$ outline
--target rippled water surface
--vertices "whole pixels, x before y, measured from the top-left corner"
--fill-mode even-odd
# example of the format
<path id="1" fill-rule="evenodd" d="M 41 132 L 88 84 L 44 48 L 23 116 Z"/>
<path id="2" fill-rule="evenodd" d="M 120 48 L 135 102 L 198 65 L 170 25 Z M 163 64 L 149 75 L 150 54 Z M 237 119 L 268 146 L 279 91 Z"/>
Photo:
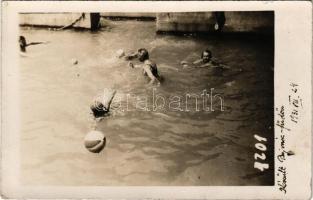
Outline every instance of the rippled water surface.
<path id="1" fill-rule="evenodd" d="M 155 35 L 155 22 L 125 21 L 112 21 L 107 28 L 95 33 L 87 31 L 50 31 L 46 29 L 33 29 L 21 28 L 21 34 L 25 36 L 29 42 L 50 41 L 47 45 L 28 46 L 28 57 L 20 58 L 22 128 L 21 133 L 21 179 L 24 184 L 41 185 L 110 185 L 114 186 L 127 185 L 266 185 L 273 184 L 272 158 L 273 146 L 273 40 L 250 37 L 226 36 L 222 37 L 210 36 L 195 36 Z M 224 98 L 225 112 L 218 111 L 219 101 L 214 101 L 216 111 L 196 111 L 194 106 L 203 104 L 192 98 L 181 103 L 181 108 L 191 108 L 189 112 L 172 110 L 167 107 L 162 110 L 150 111 L 135 109 L 138 99 L 143 107 L 147 101 L 148 109 L 152 109 L 153 94 L 163 96 L 166 100 L 174 96 L 183 97 L 187 93 L 200 95 L 203 90 L 213 89 Z M 127 52 L 135 50 L 143 46 L 149 50 L 151 59 L 157 63 L 160 73 L 164 79 L 161 86 L 147 87 L 148 81 L 139 69 L 129 69 L 126 62 L 115 57 L 117 49 L 122 49 Z M 90 114 L 89 106 L 93 98 L 104 88 L 113 88 L 118 91 L 113 102 L 111 115 L 96 124 Z M 207 48 L 211 49 L 216 60 L 229 66 L 230 70 L 217 75 L 212 69 L 202 68 L 184 68 L 179 64 L 183 60 L 190 62 L 198 59 L 201 51 Z M 261 172 L 254 168 L 255 134 L 268 138 L 267 161 L 271 169 Z M 93 127 L 105 133 L 107 140 L 105 149 L 98 154 L 88 152 L 84 146 L 84 137 Z M 128 94 L 134 95 L 127 104 L 124 97 Z M 72 64 L 73 60 L 78 60 L 77 66 Z M 131 110 L 125 112 L 126 104 Z"/>

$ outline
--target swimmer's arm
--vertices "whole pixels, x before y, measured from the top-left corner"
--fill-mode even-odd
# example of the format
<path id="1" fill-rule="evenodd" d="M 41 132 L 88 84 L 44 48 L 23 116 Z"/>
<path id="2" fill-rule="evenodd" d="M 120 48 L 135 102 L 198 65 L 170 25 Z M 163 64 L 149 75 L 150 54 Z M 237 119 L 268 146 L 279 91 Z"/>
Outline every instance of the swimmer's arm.
<path id="1" fill-rule="evenodd" d="M 155 82 L 159 83 L 159 81 L 152 73 L 150 69 L 150 66 L 148 65 L 144 65 L 143 69 L 144 69 L 146 73 L 151 80 L 150 79 L 149 85 L 151 85 Z"/>
<path id="2" fill-rule="evenodd" d="M 212 67 L 212 64 L 210 63 L 206 63 L 197 67 L 201 68 L 208 67 Z"/>
<path id="3" fill-rule="evenodd" d="M 132 53 L 125 56 L 126 61 L 127 60 L 131 60 L 138 57 L 138 53 Z"/>
<path id="4" fill-rule="evenodd" d="M 130 63 L 129 61 L 128 66 L 134 68 L 139 68 L 143 66 L 140 64 L 133 64 L 131 61 Z"/>
<path id="5" fill-rule="evenodd" d="M 219 64 L 219 66 L 225 69 L 230 69 L 230 67 L 224 64 Z"/>
<path id="6" fill-rule="evenodd" d="M 218 62 L 217 60 L 213 59 L 211 60 L 212 66 L 211 67 L 215 68 L 220 67 L 226 69 L 230 69 L 230 67 L 224 64 Z"/>
<path id="7" fill-rule="evenodd" d="M 211 67 L 213 68 L 217 68 L 230 69 L 230 67 L 224 64 L 218 63 L 214 61 L 213 60 Z"/>
<path id="8" fill-rule="evenodd" d="M 133 65 L 133 68 L 141 68 L 143 66 L 140 64 L 137 64 Z"/>
<path id="9" fill-rule="evenodd" d="M 202 61 L 202 59 L 199 59 L 195 61 L 194 60 L 193 64 L 196 65 L 201 63 Z"/>
<path id="10" fill-rule="evenodd" d="M 45 44 L 50 43 L 48 41 L 46 42 L 32 42 L 26 45 L 27 46 L 36 45 L 41 44 Z"/>

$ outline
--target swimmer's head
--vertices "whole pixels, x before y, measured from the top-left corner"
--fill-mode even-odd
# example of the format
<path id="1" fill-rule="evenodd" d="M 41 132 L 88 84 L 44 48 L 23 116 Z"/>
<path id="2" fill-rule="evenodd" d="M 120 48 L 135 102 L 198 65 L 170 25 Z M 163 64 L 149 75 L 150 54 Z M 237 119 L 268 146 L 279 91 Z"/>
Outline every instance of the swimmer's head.
<path id="1" fill-rule="evenodd" d="M 27 46 L 26 40 L 24 36 L 20 36 L 19 39 L 20 50 L 23 52 L 27 51 L 26 50 L 26 46 Z"/>
<path id="2" fill-rule="evenodd" d="M 212 57 L 212 52 L 211 51 L 207 49 L 208 50 L 203 51 L 201 56 L 201 60 L 202 59 L 204 63 L 210 62 Z"/>
<path id="3" fill-rule="evenodd" d="M 138 57 L 139 61 L 143 62 L 148 59 L 149 59 L 149 54 L 147 50 L 143 48 L 142 48 L 138 50 Z"/>

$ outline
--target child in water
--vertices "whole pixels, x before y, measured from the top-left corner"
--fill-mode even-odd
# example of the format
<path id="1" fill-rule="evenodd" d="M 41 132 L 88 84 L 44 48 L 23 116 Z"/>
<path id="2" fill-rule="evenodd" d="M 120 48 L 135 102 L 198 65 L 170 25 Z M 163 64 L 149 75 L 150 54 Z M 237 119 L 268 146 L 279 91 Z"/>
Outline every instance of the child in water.
<path id="1" fill-rule="evenodd" d="M 134 53 L 127 55 L 124 56 L 124 59 L 128 60 L 132 60 L 136 58 L 143 64 L 135 65 L 131 62 L 128 63 L 128 67 L 129 66 L 133 68 L 142 68 L 143 72 L 144 75 L 150 78 L 149 86 L 150 85 L 154 83 L 160 84 L 160 76 L 159 76 L 157 67 L 156 63 L 155 63 L 149 59 L 149 55 L 148 51 L 144 48 L 140 48 L 136 53 Z"/>

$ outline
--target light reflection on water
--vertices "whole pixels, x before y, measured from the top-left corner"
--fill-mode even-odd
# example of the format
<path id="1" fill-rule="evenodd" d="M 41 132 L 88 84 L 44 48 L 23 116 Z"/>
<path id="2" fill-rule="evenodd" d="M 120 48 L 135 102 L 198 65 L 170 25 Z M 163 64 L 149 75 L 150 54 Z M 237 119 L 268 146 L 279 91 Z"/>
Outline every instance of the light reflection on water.
<path id="1" fill-rule="evenodd" d="M 111 22 L 112 28 L 97 33 L 70 31 L 55 32 L 41 29 L 21 29 L 21 33 L 30 41 L 51 41 L 48 45 L 28 47 L 29 58 L 21 58 L 22 133 L 21 137 L 22 167 L 22 182 L 29 184 L 67 185 L 249 185 L 272 184 L 272 172 L 258 173 L 253 167 L 254 141 L 253 134 L 262 133 L 271 140 L 274 130 L 267 128 L 273 125 L 273 72 L 269 69 L 273 68 L 273 49 L 271 41 L 248 40 L 243 38 L 192 37 L 155 34 L 154 22 L 121 21 L 123 22 Z M 83 147 L 83 139 L 86 133 L 92 129 L 94 123 L 89 113 L 89 106 L 94 96 L 104 88 L 113 88 L 117 90 L 117 97 L 131 94 L 151 101 L 152 88 L 147 86 L 148 82 L 139 70 L 127 68 L 127 62 L 115 58 L 115 52 L 119 49 L 133 51 L 144 46 L 149 50 L 151 59 L 155 61 L 164 80 L 161 86 L 156 87 L 156 93 L 168 99 L 172 95 L 183 96 L 187 93 L 201 94 L 203 90 L 209 91 L 213 88 L 224 97 L 226 111 L 204 112 L 179 112 L 167 109 L 156 112 L 148 112 L 137 110 L 122 112 L 122 108 L 115 109 L 117 102 L 113 102 L 112 115 L 95 125 L 97 129 L 103 131 L 107 137 L 107 145 L 100 154 L 92 154 Z M 180 63 L 183 59 L 190 62 L 199 58 L 200 52 L 207 48 L 211 49 L 214 57 L 232 68 L 221 76 L 214 76 L 212 70 L 195 68 L 182 69 Z M 189 99 L 188 106 L 193 107 L 196 99 Z M 72 65 L 71 59 L 78 59 L 78 65 Z M 230 87 L 226 85 L 230 82 L 234 82 Z M 186 106 L 183 101 L 182 107 Z"/>

